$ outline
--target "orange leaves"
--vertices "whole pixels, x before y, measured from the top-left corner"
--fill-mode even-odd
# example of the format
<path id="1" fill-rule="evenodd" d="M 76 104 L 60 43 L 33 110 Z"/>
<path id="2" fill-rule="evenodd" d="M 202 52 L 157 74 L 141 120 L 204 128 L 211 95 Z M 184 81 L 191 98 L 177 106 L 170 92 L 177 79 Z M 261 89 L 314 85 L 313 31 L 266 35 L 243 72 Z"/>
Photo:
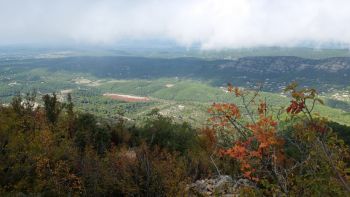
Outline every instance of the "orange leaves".
<path id="1" fill-rule="evenodd" d="M 227 150 L 220 151 L 222 155 L 227 155 L 233 158 L 234 158 L 240 162 L 240 168 L 246 178 L 252 178 L 252 172 L 254 171 L 249 163 L 249 162 L 248 158 L 250 157 L 250 153 L 248 148 L 248 144 L 247 143 L 237 142 L 233 147 Z"/>
<path id="2" fill-rule="evenodd" d="M 247 156 L 248 154 L 246 146 L 243 145 L 245 144 L 240 143 L 236 143 L 233 147 L 227 150 L 222 152 L 225 155 L 229 155 L 231 157 L 235 158 L 239 160 L 241 160 Z"/>
<path id="3" fill-rule="evenodd" d="M 208 110 L 208 112 L 212 115 L 214 115 L 209 120 L 215 124 L 213 125 L 220 126 L 225 126 L 233 119 L 239 119 L 241 118 L 241 114 L 239 109 L 235 104 L 223 103 L 214 103 Z"/>
<path id="4" fill-rule="evenodd" d="M 224 103 L 220 104 L 214 103 L 210 109 L 209 110 L 210 113 L 218 113 L 223 115 L 232 117 L 236 118 L 240 118 L 241 116 L 239 109 L 235 104 Z"/>
<path id="5" fill-rule="evenodd" d="M 247 99 L 249 95 L 248 91 L 243 92 L 242 90 L 229 84 L 228 87 L 228 91 L 234 93 L 237 97 L 241 97 L 245 110 L 244 116 L 250 116 L 250 119 L 245 119 L 241 117 L 243 116 L 237 105 L 228 103 L 214 103 L 208 111 L 213 117 L 209 119 L 213 122 L 214 130 L 217 126 L 221 129 L 234 129 L 239 134 L 232 147 L 219 151 L 220 155 L 225 155 L 233 158 L 239 162 L 241 171 L 243 176 L 254 181 L 258 181 L 264 178 L 265 174 L 271 167 L 277 165 L 281 166 L 285 160 L 284 149 L 284 142 L 283 138 L 277 135 L 277 123 L 268 112 L 268 106 L 266 102 L 262 101 L 256 106 L 255 103 L 255 99 L 258 95 L 258 91 L 254 93 L 251 98 Z M 311 91 L 306 94 L 293 91 L 294 99 L 291 105 L 288 109 L 288 112 L 297 114 L 305 108 L 305 99 L 309 96 L 313 96 L 314 92 Z M 251 108 L 256 107 L 257 109 L 255 115 Z M 291 86 L 289 90 L 294 90 L 295 86 Z"/>
<path id="6" fill-rule="evenodd" d="M 278 160 L 283 160 L 284 157 L 283 152 L 283 140 L 277 136 L 276 131 L 277 122 L 272 119 L 272 116 L 267 116 L 267 110 L 268 110 L 266 102 L 261 101 L 257 107 L 257 111 L 260 118 L 256 121 L 252 120 L 249 124 L 241 119 L 241 113 L 237 105 L 228 103 L 219 103 L 221 104 L 214 103 L 208 111 L 212 116 L 211 121 L 214 122 L 214 126 L 223 127 L 230 125 L 234 127 L 241 135 L 241 138 L 235 142 L 232 147 L 225 150 L 220 150 L 221 155 L 226 155 L 235 159 L 240 163 L 240 169 L 245 177 L 255 181 L 259 181 L 258 169 L 268 168 L 269 162 L 274 162 Z M 234 92 L 236 96 L 240 96 L 244 99 L 244 95 L 239 88 L 234 88 L 230 83 L 227 90 L 230 92 Z M 250 104 L 255 103 L 252 100 Z M 247 105 L 245 109 L 249 109 Z"/>
<path id="7" fill-rule="evenodd" d="M 243 141 L 239 141 L 235 142 L 234 146 L 224 151 L 221 151 L 222 154 L 235 158 L 236 160 L 240 162 L 240 167 L 242 172 L 245 177 L 255 181 L 260 180 L 254 174 L 257 168 L 262 168 L 266 167 L 266 161 L 270 161 L 283 160 L 284 157 L 283 152 L 283 140 L 276 135 L 276 128 L 277 123 L 270 117 L 260 116 L 260 119 L 256 123 L 248 124 L 247 127 L 251 132 L 251 136 L 247 139 Z"/>
<path id="8" fill-rule="evenodd" d="M 247 126 L 252 132 L 253 134 L 252 138 L 258 143 L 258 147 L 255 151 L 258 153 L 254 153 L 254 157 L 255 156 L 259 155 L 260 157 L 263 153 L 267 153 L 270 149 L 270 148 L 274 146 L 278 146 L 282 144 L 282 140 L 279 139 L 276 134 L 276 130 L 277 122 L 276 122 L 271 118 L 273 117 L 268 117 L 260 116 L 260 119 L 255 124 L 251 124 Z"/>
<path id="9" fill-rule="evenodd" d="M 272 121 L 272 117 L 260 117 L 260 119 L 254 124 L 248 125 L 248 128 L 250 128 L 253 134 L 251 138 L 253 142 L 254 140 L 258 145 L 256 149 L 254 151 L 251 156 L 260 157 L 264 154 L 268 154 L 272 147 L 278 147 L 282 145 L 283 145 L 283 140 L 276 135 L 276 128 L 275 128 L 277 124 L 273 119 Z"/>
<path id="10" fill-rule="evenodd" d="M 236 105 L 232 104 L 214 104 L 209 111 L 215 116 L 212 119 L 218 127 L 212 127 L 220 134 L 226 131 L 230 136 L 223 138 L 218 134 L 218 145 L 222 145 L 225 149 L 219 151 L 220 155 L 229 157 L 235 160 L 239 165 L 241 176 L 256 182 L 267 189 L 266 191 L 282 190 L 288 192 L 290 188 L 296 188 L 295 185 L 300 180 L 305 178 L 305 170 L 313 171 L 314 175 L 324 174 L 323 169 L 333 169 L 334 173 L 329 170 L 330 173 L 326 180 L 334 179 L 331 174 L 340 172 L 344 167 L 344 155 L 346 147 L 337 142 L 336 136 L 332 135 L 332 130 L 326 120 L 314 115 L 313 110 L 316 103 L 324 103 L 317 96 L 316 90 L 307 88 L 297 89 L 297 84 L 292 84 L 285 89 L 290 93 L 291 102 L 284 113 L 292 117 L 279 125 L 273 118 L 273 111 L 274 106 L 268 107 L 267 103 L 262 101 L 258 103 L 255 102 L 259 96 L 258 92 L 252 94 L 247 90 L 241 91 L 229 84 L 228 90 L 241 98 L 242 102 L 241 113 Z M 347 187 L 347 184 L 341 175 L 337 178 Z M 227 140 L 234 140 L 232 144 L 227 147 Z M 309 179 L 300 183 L 302 188 L 304 188 L 304 183 L 308 183 Z M 279 133 L 277 129 L 286 129 Z M 279 117 L 281 111 L 279 109 L 277 117 Z M 224 142 L 220 144 L 221 138 Z M 342 168 L 337 168 L 337 166 L 342 166 Z M 301 111 L 303 115 L 299 115 Z M 329 161 L 322 161 L 325 159 Z"/>

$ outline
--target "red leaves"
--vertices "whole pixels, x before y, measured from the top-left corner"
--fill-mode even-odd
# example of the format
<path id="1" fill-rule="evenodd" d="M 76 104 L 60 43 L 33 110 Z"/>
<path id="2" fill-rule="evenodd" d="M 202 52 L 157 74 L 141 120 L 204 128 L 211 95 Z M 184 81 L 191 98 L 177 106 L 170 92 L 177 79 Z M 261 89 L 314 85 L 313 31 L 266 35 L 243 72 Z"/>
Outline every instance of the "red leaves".
<path id="1" fill-rule="evenodd" d="M 305 107 L 305 100 L 303 99 L 299 101 L 299 102 L 295 100 L 292 100 L 290 105 L 287 109 L 287 113 L 296 114 L 300 113 Z"/>
<path id="2" fill-rule="evenodd" d="M 292 99 L 291 103 L 287 109 L 287 113 L 294 115 L 295 115 L 303 111 L 307 113 L 310 118 L 311 115 L 312 110 L 313 112 L 313 107 L 316 102 L 323 104 L 323 102 L 321 99 L 317 98 L 317 92 L 315 89 L 309 88 L 297 89 L 298 85 L 295 83 L 291 83 L 285 90 L 285 92 L 290 92 L 290 96 L 291 96 L 293 100 Z M 311 108 L 310 108 L 306 105 L 307 101 L 311 101 L 313 103 Z"/>

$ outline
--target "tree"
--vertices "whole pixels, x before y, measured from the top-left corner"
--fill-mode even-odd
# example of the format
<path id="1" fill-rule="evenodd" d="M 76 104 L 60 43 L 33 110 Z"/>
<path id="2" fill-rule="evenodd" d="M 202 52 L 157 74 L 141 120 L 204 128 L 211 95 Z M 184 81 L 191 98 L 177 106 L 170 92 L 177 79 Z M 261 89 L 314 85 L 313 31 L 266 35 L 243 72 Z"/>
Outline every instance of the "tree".
<path id="1" fill-rule="evenodd" d="M 74 104 L 72 100 L 72 97 L 70 93 L 68 93 L 67 98 L 67 104 L 66 102 L 65 107 L 67 114 L 67 128 L 69 137 L 72 138 L 74 136 L 76 129 L 75 127 L 76 117 L 74 110 Z"/>
<path id="2" fill-rule="evenodd" d="M 55 93 L 53 93 L 52 96 L 51 96 L 47 94 L 42 97 L 42 98 L 44 102 L 44 108 L 46 115 L 47 121 L 53 126 L 55 126 L 58 120 L 60 113 L 61 112 L 63 107 L 61 103 L 59 102 Z"/>
<path id="3" fill-rule="evenodd" d="M 152 147 L 156 146 L 160 146 L 161 148 L 165 148 L 171 151 L 177 151 L 183 153 L 185 153 L 197 145 L 196 132 L 187 122 L 181 123 L 174 122 L 171 118 L 161 115 L 157 110 L 153 110 L 148 116 L 145 121 L 145 123 L 142 128 L 138 131 L 138 135 L 148 143 Z"/>
<path id="4" fill-rule="evenodd" d="M 12 99 L 11 106 L 14 111 L 17 115 L 18 120 L 22 126 L 22 130 L 25 131 L 34 131 L 37 124 L 36 116 L 40 113 L 39 109 L 36 103 L 36 92 L 34 89 L 33 91 L 26 93 L 24 98 L 22 97 L 20 93 L 19 93 Z"/>
<path id="5" fill-rule="evenodd" d="M 106 150 L 110 145 L 111 136 L 110 135 L 110 129 L 109 131 L 106 127 L 98 126 L 102 124 L 97 122 L 96 118 L 94 115 L 86 113 L 82 113 L 84 114 L 79 114 L 76 120 L 76 131 L 74 139 L 76 144 L 81 151 L 84 151 L 85 147 L 88 145 L 92 146 L 100 154 L 104 153 Z"/>

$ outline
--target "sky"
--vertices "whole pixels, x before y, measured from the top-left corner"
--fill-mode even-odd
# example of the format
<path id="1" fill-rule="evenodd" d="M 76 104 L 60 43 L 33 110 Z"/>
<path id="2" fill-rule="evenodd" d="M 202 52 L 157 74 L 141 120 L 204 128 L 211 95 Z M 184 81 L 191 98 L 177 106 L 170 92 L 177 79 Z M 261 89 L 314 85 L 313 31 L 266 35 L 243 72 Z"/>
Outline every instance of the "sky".
<path id="1" fill-rule="evenodd" d="M 196 45 L 203 49 L 215 49 L 259 47 L 272 46 L 290 47 L 310 43 L 315 47 L 331 43 L 341 44 L 347 47 L 350 43 L 350 0 L 345 0 L 0 0 L 0 45 L 26 44 L 57 45 L 63 44 L 112 46 L 127 40 L 141 41 L 146 40 L 165 40 L 175 43 L 179 46 L 188 47 Z"/>

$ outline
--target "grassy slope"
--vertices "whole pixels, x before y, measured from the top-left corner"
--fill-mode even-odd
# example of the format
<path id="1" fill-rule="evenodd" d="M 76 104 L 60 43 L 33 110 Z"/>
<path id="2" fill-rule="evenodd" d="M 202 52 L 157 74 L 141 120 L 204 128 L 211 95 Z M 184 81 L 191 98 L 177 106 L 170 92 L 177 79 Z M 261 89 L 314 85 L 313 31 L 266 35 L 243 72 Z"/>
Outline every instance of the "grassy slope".
<path id="1" fill-rule="evenodd" d="M 148 96 L 159 99 L 157 104 L 148 107 L 157 107 L 173 116 L 180 116 L 184 119 L 192 117 L 197 117 L 203 120 L 203 118 L 207 117 L 206 110 L 212 102 L 233 102 L 242 105 L 241 100 L 236 98 L 232 94 L 228 94 L 216 87 L 213 87 L 208 84 L 190 80 L 180 80 L 162 79 L 164 80 L 146 81 L 128 81 L 120 83 L 110 83 L 107 85 L 103 85 L 99 88 L 109 91 L 130 94 Z M 328 118 L 341 123 L 350 125 L 350 114 L 338 109 L 332 108 L 327 106 L 317 105 L 315 111 Z M 276 109 L 282 106 L 287 106 L 289 102 L 289 99 L 278 94 L 262 92 L 260 98 L 261 100 L 265 100 Z M 165 84 L 173 84 L 173 87 L 166 87 Z M 182 105 L 185 107 L 181 110 L 178 105 Z"/>
<path id="2" fill-rule="evenodd" d="M 94 81 L 99 79 L 83 73 L 70 73 L 61 71 L 57 72 L 49 72 L 44 69 L 33 69 L 31 70 L 18 70 L 13 79 L 22 85 L 8 86 L 9 81 L 4 81 L 0 83 L 2 101 L 8 102 L 12 96 L 16 91 L 27 92 L 34 88 L 43 93 L 58 92 L 64 89 L 74 89 L 73 95 L 78 108 L 82 110 L 94 113 L 103 116 L 113 116 L 120 107 L 126 109 L 126 115 L 136 119 L 156 107 L 160 109 L 162 113 L 175 117 L 176 119 L 189 121 L 196 124 L 203 124 L 208 116 L 206 109 L 214 102 L 233 102 L 241 105 L 240 100 L 226 93 L 221 88 L 209 86 L 209 83 L 185 79 L 182 80 L 170 78 L 161 79 L 149 81 L 143 80 L 126 80 L 102 79 L 98 86 L 91 86 L 87 84 L 77 84 L 71 81 L 77 77 L 84 77 Z M 104 92 L 117 93 L 121 93 L 152 97 L 155 101 L 148 103 L 125 103 L 100 97 Z M 331 108 L 327 106 L 319 106 L 315 109 L 322 115 L 341 123 L 350 125 L 350 114 L 339 109 Z M 289 101 L 288 98 L 283 97 L 278 94 L 268 93 L 261 93 L 261 99 L 267 101 L 276 108 L 287 105 Z M 172 87 L 165 87 L 171 83 Z"/>

